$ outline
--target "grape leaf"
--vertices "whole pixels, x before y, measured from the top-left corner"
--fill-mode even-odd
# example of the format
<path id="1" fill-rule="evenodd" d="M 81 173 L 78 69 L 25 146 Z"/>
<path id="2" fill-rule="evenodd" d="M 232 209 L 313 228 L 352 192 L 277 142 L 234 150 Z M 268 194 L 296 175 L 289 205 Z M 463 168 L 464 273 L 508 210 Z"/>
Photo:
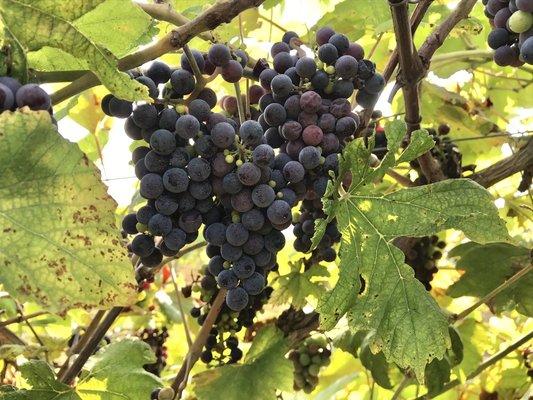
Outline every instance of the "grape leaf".
<path id="1" fill-rule="evenodd" d="M 74 389 L 67 385 L 57 381 L 51 368 L 46 362 L 37 360 L 27 362 L 19 367 L 22 376 L 27 382 L 30 387 L 29 389 L 13 390 L 0 390 L 2 400 L 81 400 L 82 398 L 76 393 Z"/>
<path id="2" fill-rule="evenodd" d="M 231 400 L 249 399 L 260 400 L 267 400 L 276 399 L 276 390 L 290 391 L 292 387 L 292 366 L 290 361 L 284 357 L 289 348 L 286 340 L 277 328 L 270 326 L 259 331 L 242 365 L 228 365 L 200 373 L 193 378 L 195 385 L 195 393 L 200 400 L 219 398 L 222 392 L 224 399 Z"/>
<path id="3" fill-rule="evenodd" d="M 330 26 L 335 30 L 344 34 L 353 40 L 357 39 L 364 35 L 367 29 L 375 33 L 377 25 L 381 25 L 386 21 L 391 21 L 391 15 L 387 2 L 378 2 L 371 0 L 346 0 L 337 4 L 333 10 L 323 15 L 311 30 L 316 30 L 324 26 Z M 384 25 L 391 29 L 393 25 L 389 23 Z"/>
<path id="4" fill-rule="evenodd" d="M 459 257 L 456 268 L 465 271 L 461 278 L 448 289 L 448 295 L 453 297 L 468 296 L 482 297 L 487 294 L 530 263 L 530 254 L 528 249 L 504 243 L 494 243 L 483 245 L 475 243 L 466 243 L 456 247 L 450 252 L 449 257 Z M 528 316 L 533 316 L 533 299 L 531 295 L 531 289 L 533 285 L 533 273 L 529 273 L 520 280 L 506 289 L 492 300 L 489 305 L 497 313 L 515 308 L 521 313 Z"/>
<path id="5" fill-rule="evenodd" d="M 348 144 L 340 161 L 340 175 L 335 184 L 330 185 L 329 198 L 324 201 L 324 207 L 329 219 L 336 218 L 342 235 L 340 251 L 339 279 L 335 288 L 321 299 L 318 309 L 321 315 L 321 325 L 330 330 L 347 311 L 352 329 L 376 331 L 369 344 L 374 354 L 382 350 L 388 362 L 394 362 L 402 368 L 412 368 L 419 380 L 423 381 L 425 365 L 435 358 L 442 358 L 450 344 L 447 319 L 435 301 L 415 278 L 412 268 L 405 264 L 403 252 L 392 244 L 395 237 L 406 236 L 422 237 L 450 228 L 462 230 L 471 239 L 483 242 L 508 241 L 507 233 L 488 192 L 476 183 L 466 179 L 445 181 L 421 187 L 403 189 L 385 195 L 373 192 L 371 183 L 384 173 L 382 167 L 372 168 L 367 164 L 374 141 L 366 148 L 362 138 Z M 396 141 L 400 127 L 405 132 L 406 128 L 403 122 L 395 121 L 386 128 L 386 135 Z M 347 192 L 341 186 L 343 172 L 349 169 L 352 175 L 352 184 Z M 422 133 L 412 140 L 429 142 Z M 360 275 L 365 283 L 363 292 L 358 296 L 360 285 Z M 401 161 L 408 161 L 408 154 L 400 156 Z M 314 242 L 318 240 L 321 233 L 318 228 Z"/>
<path id="6" fill-rule="evenodd" d="M 77 58 L 84 60 L 108 89 L 118 97 L 127 100 L 149 100 L 147 88 L 117 69 L 117 59 L 106 49 L 93 40 L 76 27 L 73 20 L 83 15 L 83 11 L 95 6 L 99 1 L 75 0 L 67 2 L 55 0 L 41 0 L 36 2 L 28 0 L 0 0 L 0 12 L 4 22 L 10 31 L 27 51 L 35 51 L 47 46 L 60 49 Z"/>
<path id="7" fill-rule="evenodd" d="M 103 45 L 116 56 L 123 56 L 139 45 L 149 42 L 156 32 L 151 30 L 152 20 L 140 7 L 128 0 L 107 0 L 104 2 L 74 21 L 73 24 L 77 29 L 92 40 L 101 45 Z M 111 14 L 113 18 L 109 17 Z"/>
<path id="8" fill-rule="evenodd" d="M 444 387 L 444 385 L 450 381 L 451 370 L 450 365 L 447 359 L 444 358 L 440 360 L 438 359 L 434 359 L 426 366 L 426 377 L 427 375 L 426 384 L 429 396 L 435 396 L 441 393 Z"/>
<path id="9" fill-rule="evenodd" d="M 156 358 L 154 353 L 148 344 L 136 339 L 126 339 L 113 343 L 103 348 L 88 361 L 94 363 L 92 367 L 77 385 L 76 389 L 82 397 L 98 395 L 97 399 L 108 400 L 120 399 L 133 400 L 145 400 L 149 398 L 152 390 L 163 385 L 159 378 L 143 369 L 143 365 L 154 363 Z"/>
<path id="10" fill-rule="evenodd" d="M 307 297 L 312 296 L 318 299 L 325 291 L 325 283 L 328 281 L 323 279 L 320 280 L 312 278 L 326 278 L 330 276 L 327 269 L 319 265 L 314 265 L 306 271 L 301 272 L 302 262 L 291 264 L 291 270 L 288 274 L 279 276 L 277 279 L 279 286 L 273 293 L 272 300 L 274 304 L 281 304 L 290 303 L 297 308 L 303 308 L 307 303 Z"/>
<path id="11" fill-rule="evenodd" d="M 372 353 L 369 344 L 369 339 L 373 334 L 372 332 L 362 343 L 359 353 L 359 357 L 363 366 L 370 371 L 373 379 L 380 386 L 387 389 L 391 389 L 393 385 L 390 380 L 389 371 L 390 364 L 387 361 L 384 355 L 380 352 L 376 354 Z"/>
<path id="12" fill-rule="evenodd" d="M 114 221 L 116 204 L 106 193 L 106 188 L 100 180 L 98 171 L 85 157 L 76 144 L 70 143 L 59 135 L 52 124 L 49 114 L 45 112 L 32 112 L 24 109 L 16 112 L 5 112 L 0 115 L 0 145 L 4 151 L 0 152 L 0 225 L 3 235 L 0 256 L 0 278 L 6 289 L 23 300 L 33 299 L 51 311 L 63 311 L 69 308 L 98 306 L 103 308 L 118 305 L 128 305 L 134 302 L 136 297 L 134 274 Z"/>

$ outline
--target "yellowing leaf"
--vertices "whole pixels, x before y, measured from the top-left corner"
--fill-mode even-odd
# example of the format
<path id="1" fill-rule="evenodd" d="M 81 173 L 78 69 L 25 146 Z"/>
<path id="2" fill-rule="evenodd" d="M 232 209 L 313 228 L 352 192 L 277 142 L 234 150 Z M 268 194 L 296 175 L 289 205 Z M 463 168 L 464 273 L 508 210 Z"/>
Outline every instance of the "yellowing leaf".
<path id="1" fill-rule="evenodd" d="M 130 100 L 149 100 L 147 88 L 131 78 L 127 74 L 117 71 L 117 59 L 107 50 L 95 42 L 78 29 L 71 21 L 80 16 L 84 8 L 94 6 L 94 2 L 88 2 L 84 0 L 74 0 L 67 2 L 55 0 L 41 0 L 37 2 L 29 0 L 0 0 L 0 12 L 5 23 L 12 34 L 22 45 L 25 49 L 35 51 L 47 46 L 60 49 L 80 59 L 85 60 L 104 85 L 119 98 Z"/>
<path id="2" fill-rule="evenodd" d="M 109 197 L 96 169 L 85 157 L 76 144 L 70 143 L 58 134 L 46 112 L 32 112 L 25 110 L 14 112 L 5 112 L 0 115 L 0 145 L 3 150 L 0 154 L 0 227 L 2 234 L 0 257 L 0 279 L 7 290 L 22 300 L 33 299 L 51 311 L 61 311 L 77 307 L 107 307 L 132 304 L 136 296 L 134 275 L 118 230 L 114 224 L 116 203 Z"/>

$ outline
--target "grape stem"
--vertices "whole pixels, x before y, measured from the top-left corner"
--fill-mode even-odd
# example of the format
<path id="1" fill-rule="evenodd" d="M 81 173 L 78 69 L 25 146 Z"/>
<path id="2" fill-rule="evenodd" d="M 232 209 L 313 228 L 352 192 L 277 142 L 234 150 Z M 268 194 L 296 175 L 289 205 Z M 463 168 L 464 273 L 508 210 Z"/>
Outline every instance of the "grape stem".
<path id="1" fill-rule="evenodd" d="M 172 382 L 171 386 L 177 394 L 175 398 L 179 399 L 187 384 L 189 373 L 201 354 L 213 325 L 217 318 L 225 302 L 226 289 L 220 289 L 195 340 L 190 348 L 178 373 Z"/>
<path id="2" fill-rule="evenodd" d="M 265 1 L 263 0 L 233 0 L 227 1 L 217 2 L 193 20 L 182 25 L 173 30 L 155 43 L 144 48 L 123 58 L 118 61 L 118 69 L 124 71 L 141 65 L 147 62 L 155 59 L 165 54 L 179 49 L 193 38 L 203 32 L 212 30 L 223 23 L 229 22 L 242 11 L 253 7 L 257 7 Z M 99 84 L 98 78 L 91 71 L 51 95 L 53 105 L 57 104 L 83 91 Z"/>
<path id="3" fill-rule="evenodd" d="M 437 393 L 431 396 L 427 394 L 416 398 L 415 400 L 425 400 L 433 398 L 450 390 L 457 386 L 461 385 L 463 383 L 473 379 L 480 374 L 486 369 L 507 356 L 507 355 L 516 350 L 521 346 L 529 341 L 533 338 L 533 330 L 527 334 L 513 343 L 503 350 L 495 354 L 482 363 L 471 373 L 464 380 L 456 379 L 444 385 L 442 389 Z"/>
<path id="4" fill-rule="evenodd" d="M 234 83 L 234 85 L 236 95 L 238 112 L 240 124 L 243 124 L 246 119 L 243 105 L 243 101 L 239 82 Z"/>
<path id="5" fill-rule="evenodd" d="M 520 280 L 530 272 L 533 270 L 533 265 L 531 264 L 523 268 L 507 280 L 490 292 L 485 296 L 479 300 L 474 304 L 465 310 L 458 314 L 452 316 L 451 319 L 453 321 L 458 321 L 463 319 L 475 310 L 482 305 L 487 303 L 503 291 Z"/>

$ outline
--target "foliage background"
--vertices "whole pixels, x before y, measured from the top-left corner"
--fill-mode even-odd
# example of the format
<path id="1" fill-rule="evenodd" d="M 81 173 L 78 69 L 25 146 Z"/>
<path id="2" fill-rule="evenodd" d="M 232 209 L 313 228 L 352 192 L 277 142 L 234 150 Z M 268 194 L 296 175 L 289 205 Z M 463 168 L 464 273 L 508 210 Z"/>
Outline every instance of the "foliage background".
<path id="1" fill-rule="evenodd" d="M 533 128 L 532 67 L 502 68 L 492 63 L 485 41 L 490 28 L 480 1 L 468 19 L 459 24 L 433 58 L 428 78 L 424 81 L 421 94 L 423 125 L 431 128 L 446 122 L 463 155 L 463 164 L 474 164 L 481 169 L 512 153 Z M 261 8 L 246 11 L 240 16 L 244 42 L 240 39 L 239 18 L 213 31 L 218 40 L 242 46 L 255 58 L 266 57 L 271 44 L 279 40 L 284 30 L 294 30 L 304 37 L 311 37 L 318 26 L 329 25 L 363 45 L 368 53 L 373 48 L 372 59 L 382 71 L 395 45 L 389 9 L 386 1 L 360 0 L 266 0 Z M 122 132 L 121 122 L 104 116 L 98 103 L 108 90 L 100 85 L 54 107 L 61 135 L 77 144 L 79 148 L 99 169 L 111 195 L 118 203 L 116 220 L 137 205 L 136 180 L 129 162 L 132 143 Z M 337 348 L 330 366 L 321 373 L 319 387 L 310 395 L 284 393 L 283 399 L 363 399 L 390 398 L 393 392 L 375 384 L 386 379 L 396 388 L 404 377 L 399 370 L 379 359 L 369 371 L 360 337 L 351 334 L 344 320 L 328 334 Z M 511 303 L 506 296 L 488 307 L 483 305 L 456 327 L 465 349 L 463 361 L 451 371 L 456 378 L 463 379 L 486 357 L 533 329 L 530 306 L 518 303 L 531 296 L 527 292 Z M 92 14 L 69 15 L 68 19 L 93 43 L 102 44 L 116 56 L 120 57 L 168 32 L 172 27 L 166 23 L 156 23 L 127 0 L 104 0 Z M 160 276 L 152 289 L 115 323 L 109 335 L 118 346 L 129 344 L 118 340 L 131 337 L 142 327 L 170 326 L 168 366 L 162 377 L 164 382 L 175 375 L 187 351 L 180 314 L 174 301 L 172 284 L 162 284 Z M 91 312 L 75 307 L 62 316 L 46 315 L 30 321 L 35 333 L 25 324 L 12 325 L 9 329 L 26 343 L 0 345 L 0 358 L 21 364 L 28 359 L 61 360 L 72 331 L 89 324 Z M 289 244 L 280 255 L 280 279 L 275 283 L 276 295 L 262 316 L 265 320 L 277 316 L 284 308 L 283 303 L 289 300 L 309 311 L 316 307 L 317 301 L 336 281 L 338 274 L 335 262 L 327 266 L 329 276 L 295 276 L 288 264 L 298 258 Z M 476 399 L 482 391 L 499 393 L 502 399 L 514 399 L 526 395 L 530 382 L 521 352 L 515 352 L 474 379 L 442 395 L 439 399 Z M 530 248 L 532 227 L 531 193 L 516 191 L 521 178 L 519 173 L 489 188 L 496 206 L 516 244 Z M 432 295 L 441 307 L 451 313 L 463 311 L 482 293 L 456 283 L 462 275 L 455 254 L 461 254 L 456 248 L 453 253 L 445 253 L 433 283 Z M 33 71 L 67 71 L 91 68 L 96 58 L 75 57 L 53 47 L 35 46 L 24 61 Z M 94 365 L 105 361 L 105 355 L 91 360 L 92 370 L 74 395 L 86 399 L 90 390 L 101 390 L 103 400 L 111 390 L 127 391 L 124 384 L 94 372 Z M 457 1 L 435 0 L 416 34 L 415 43 L 419 46 L 430 32 L 450 13 Z M 4 318 L 16 317 L 22 308 L 26 314 L 40 310 L 41 306 L 9 292 L 6 284 L 0 298 Z M 189 281 L 207 260 L 205 255 L 200 251 L 182 258 L 176 266 L 179 286 Z M 172 5 L 186 17 L 193 18 L 213 3 L 202 0 L 172 0 Z M 390 105 L 387 100 L 392 88 L 391 83 L 384 92 L 377 107 L 388 117 L 400 114 L 404 111 L 400 93 Z M 132 344 L 131 358 L 120 361 L 121 365 L 140 365 L 147 349 Z M 448 251 L 467 240 L 459 231 L 445 231 Z M 213 394 L 199 382 L 187 389 L 190 397 L 209 398 Z M 232 87 L 218 79 L 211 86 L 220 96 L 233 93 Z M 17 1 L 1 0 L 0 6 L 5 24 Z M 413 398 L 425 389 L 412 383 L 402 391 L 402 398 Z M 9 377 L 17 386 L 32 384 L 18 372 Z M 198 37 L 189 43 L 192 48 L 206 50 L 209 44 Z M 381 188 L 387 193 L 399 187 L 393 180 L 386 178 Z M 278 368 L 279 357 L 263 360 L 262 368 Z M 162 59 L 171 64 L 179 64 L 180 54 L 167 54 Z M 98 67 L 108 80 L 116 82 L 114 72 Z M 486 260 L 480 255 L 471 262 L 479 269 Z M 249 379 L 251 384 L 263 376 L 252 369 Z M 130 92 L 135 89 L 119 83 L 118 91 Z M 49 92 L 58 91 L 60 84 L 45 85 Z M 189 324 L 194 335 L 199 328 L 192 318 Z M 490 274 L 475 279 L 498 281 Z M 203 367 L 197 364 L 192 374 L 200 373 Z M 298 279 L 313 283 L 295 286 Z M 18 73 L 23 75 L 24 68 L 17 68 Z M 141 373 L 138 368 L 127 373 Z M 131 399 L 142 398 L 128 393 Z"/>

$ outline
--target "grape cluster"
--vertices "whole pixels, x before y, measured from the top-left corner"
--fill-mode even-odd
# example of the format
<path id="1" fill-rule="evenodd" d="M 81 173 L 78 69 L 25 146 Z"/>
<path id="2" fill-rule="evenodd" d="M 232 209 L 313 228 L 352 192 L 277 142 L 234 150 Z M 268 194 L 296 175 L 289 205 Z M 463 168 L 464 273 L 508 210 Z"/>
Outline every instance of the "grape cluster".
<path id="1" fill-rule="evenodd" d="M 415 278 L 419 280 L 425 287 L 428 292 L 432 289 L 431 282 L 435 273 L 439 271 L 435 263 L 442 258 L 442 249 L 444 249 L 446 245 L 445 241 L 439 239 L 439 237 L 434 235 L 435 236 L 418 238 L 410 250 L 406 254 L 405 262 L 412 267 L 415 273 Z"/>
<path id="2" fill-rule="evenodd" d="M 43 89 L 36 84 L 28 84 L 22 85 L 17 79 L 7 76 L 0 76 L 0 113 L 9 110 L 13 111 L 18 108 L 26 106 L 35 111 L 42 110 L 47 111 L 52 114 L 51 98 Z"/>
<path id="3" fill-rule="evenodd" d="M 487 42 L 490 47 L 495 50 L 493 58 L 496 64 L 500 66 L 512 66 L 517 67 L 523 65 L 524 63 L 533 64 L 533 0 L 482 0 L 485 7 L 485 14 L 489 19 L 493 29 L 488 36 Z"/>
<path id="4" fill-rule="evenodd" d="M 431 153 L 434 158 L 439 161 L 442 170 L 445 176 L 451 179 L 460 178 L 463 172 L 462 159 L 462 155 L 458 147 L 451 139 L 448 135 L 450 131 L 449 125 L 441 124 L 438 129 L 428 128 L 428 132 L 433 138 L 435 142 L 435 146 L 431 149 Z M 426 177 L 423 175 L 417 160 L 413 160 L 410 164 L 417 171 L 419 176 L 415 181 L 418 185 L 423 185 L 428 183 Z"/>
<path id="5" fill-rule="evenodd" d="M 522 354 L 524 361 L 524 365 L 527 369 L 527 374 L 530 379 L 533 379 L 533 350 L 530 346 L 528 348 L 524 350 Z"/>
<path id="6" fill-rule="evenodd" d="M 294 224 L 296 249 L 302 252 L 310 251 L 315 219 L 324 217 L 321 200 L 331 175 L 338 172 L 338 156 L 347 141 L 355 137 L 361 120 L 347 99 L 357 90 L 357 99 L 362 106 L 376 99 L 385 83 L 372 62 L 363 58 L 364 52 L 360 46 L 328 28 L 323 28 L 316 33 L 318 60 L 302 55 L 297 34 L 290 33 L 272 47 L 273 69 L 259 61 L 253 73 L 259 76 L 261 86 L 251 85 L 244 100 L 253 105 L 258 104 L 260 113 L 251 106 L 247 121 L 238 120 L 237 97 L 224 97 L 220 103 L 225 114 L 211 111 L 217 104 L 216 93 L 195 80 L 194 71 L 210 74 L 217 70 L 227 82 L 238 82 L 248 57 L 241 51 L 232 52 L 226 45 L 214 44 L 206 54 L 192 50 L 193 63 L 183 55 L 180 68 L 174 69 L 157 61 L 144 71 L 130 71 L 130 76 L 147 86 L 154 103 L 131 103 L 107 94 L 101 102 L 105 114 L 126 119 L 124 129 L 129 138 L 146 143 L 135 148 L 132 158 L 140 185 L 140 195 L 147 201 L 136 212 L 125 216 L 122 225 L 124 233 L 133 237 L 128 249 L 140 258 L 139 280 L 150 281 L 153 268 L 160 265 L 164 256 L 174 256 L 186 244 L 195 241 L 200 231 L 208 244 L 205 251 L 210 259 L 204 274 L 192 287 L 184 288 L 184 295 L 200 292 L 199 306 L 192 309 L 191 314 L 202 325 L 219 290 L 226 289 L 225 304 L 214 325 L 201 358 L 205 362 L 236 362 L 243 356 L 234 333 L 253 324 L 253 319 L 267 301 L 273 290 L 267 286 L 269 272 L 278 270 L 277 254 L 286 244 L 282 231 Z M 324 260 L 333 261 L 337 257 L 333 245 L 341 239 L 333 220 L 318 247 L 306 262 L 306 267 Z M 300 202 L 300 212 L 294 220 L 292 211 Z"/>
<path id="7" fill-rule="evenodd" d="M 430 151 L 433 157 L 439 161 L 442 170 L 445 176 L 451 179 L 460 178 L 465 170 L 473 168 L 470 166 L 462 166 L 462 155 L 458 147 L 449 136 L 450 128 L 447 124 L 440 124 L 436 130 L 432 128 L 427 128 L 428 133 L 430 134 L 435 142 L 435 146 Z M 367 129 L 369 134 L 373 129 L 375 133 L 375 146 L 372 153 L 377 156 L 381 161 L 387 152 L 387 140 L 384 129 L 378 122 L 372 121 Z M 418 178 L 414 181 L 418 185 L 423 185 L 428 183 L 421 170 L 417 160 L 413 160 L 409 165 L 418 172 Z"/>
<path id="8" fill-rule="evenodd" d="M 331 350 L 325 337 L 321 336 L 312 336 L 303 341 L 297 349 L 292 350 L 289 354 L 289 359 L 293 362 L 294 370 L 294 378 L 293 387 L 295 391 L 302 390 L 308 394 L 312 392 L 318 384 L 318 376 L 321 368 L 330 364 Z"/>
<path id="9" fill-rule="evenodd" d="M 156 356 L 156 362 L 149 364 L 143 366 L 146 371 L 158 376 L 159 376 L 166 365 L 167 353 L 167 349 L 165 346 L 165 342 L 169 335 L 166 326 L 161 329 L 162 330 L 146 328 L 141 331 L 138 335 L 141 340 L 149 345 Z"/>
<path id="10" fill-rule="evenodd" d="M 205 364 L 214 365 L 219 365 L 238 362 L 242 356 L 242 352 L 239 348 L 239 341 L 236 334 L 244 328 L 250 328 L 256 315 L 263 307 L 267 302 L 273 291 L 272 287 L 266 287 L 259 295 L 251 296 L 247 306 L 242 310 L 238 312 L 232 310 L 226 305 L 223 306 L 214 323 L 207 340 L 200 358 Z M 193 293 L 199 293 L 200 297 L 194 299 L 197 306 L 193 307 L 190 311 L 191 316 L 196 319 L 201 326 L 210 310 L 213 301 L 217 295 L 219 290 L 216 282 L 212 274 L 205 270 L 205 275 L 201 278 L 199 278 L 191 285 L 182 288 L 182 294 L 187 298 L 191 297 Z"/>
<path id="11" fill-rule="evenodd" d="M 301 201 L 300 210 L 294 221 L 295 250 L 305 253 L 309 251 L 314 233 L 314 220 L 324 217 L 321 201 L 332 173 L 338 173 L 338 156 L 346 142 L 354 138 L 360 124 L 360 116 L 352 111 L 352 106 L 347 99 L 357 90 L 356 101 L 363 107 L 373 106 L 385 84 L 384 78 L 375 71 L 375 65 L 369 60 L 364 59 L 364 50 L 356 43 L 351 43 L 346 36 L 334 32 L 330 27 L 320 28 L 316 35 L 316 49 L 317 59 L 305 56 L 292 55 L 288 41 L 277 42 L 272 46 L 273 68 L 266 68 L 260 75 L 260 83 L 267 92 L 258 102 L 262 113 L 258 120 L 265 131 L 265 140 L 272 147 L 279 150 L 276 161 L 283 173 L 277 181 L 276 190 L 290 188 L 296 195 L 296 204 Z M 329 225 L 321 242 L 306 263 L 307 267 L 321 261 L 335 261 L 336 255 L 333 245 L 341 239 L 334 220 Z"/>

